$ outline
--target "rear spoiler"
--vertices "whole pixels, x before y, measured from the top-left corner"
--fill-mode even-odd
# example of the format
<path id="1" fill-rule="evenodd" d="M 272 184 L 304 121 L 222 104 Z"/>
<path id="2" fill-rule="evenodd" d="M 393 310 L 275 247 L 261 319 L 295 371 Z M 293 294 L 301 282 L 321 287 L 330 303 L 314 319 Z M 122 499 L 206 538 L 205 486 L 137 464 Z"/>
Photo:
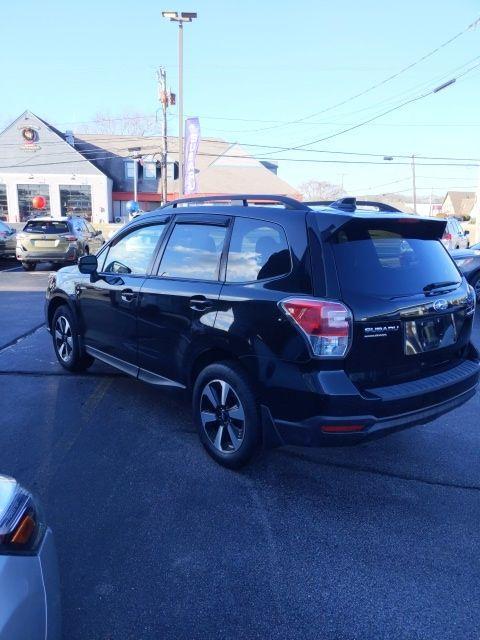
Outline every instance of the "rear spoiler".
<path id="1" fill-rule="evenodd" d="M 308 214 L 309 224 L 317 230 L 323 240 L 328 240 L 341 229 L 345 230 L 348 240 L 358 240 L 367 238 L 367 232 L 375 230 L 383 230 L 413 238 L 429 240 L 437 240 L 442 238 L 446 227 L 446 220 L 435 218 L 424 218 L 407 214 L 389 213 L 383 215 L 373 212 L 361 213 L 357 211 L 354 215 L 342 214 L 328 216 L 318 215 L 318 211 Z"/>

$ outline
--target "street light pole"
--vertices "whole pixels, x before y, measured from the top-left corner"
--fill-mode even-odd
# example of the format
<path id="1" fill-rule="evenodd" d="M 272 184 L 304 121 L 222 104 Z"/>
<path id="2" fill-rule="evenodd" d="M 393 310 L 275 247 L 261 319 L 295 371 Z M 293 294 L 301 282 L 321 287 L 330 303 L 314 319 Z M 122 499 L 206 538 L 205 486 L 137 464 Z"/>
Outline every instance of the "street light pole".
<path id="1" fill-rule="evenodd" d="M 179 93 L 178 114 L 178 162 L 179 197 L 182 197 L 184 192 L 183 179 L 184 172 L 183 169 L 183 130 L 184 126 L 183 121 L 183 22 L 179 20 L 178 45 L 178 61 L 179 65 L 178 74 L 178 89 Z"/>
<path id="2" fill-rule="evenodd" d="M 417 204 L 416 183 L 415 162 L 415 157 L 413 153 L 411 157 L 412 159 L 412 164 L 411 162 L 412 170 L 412 180 L 413 202 L 413 208 L 415 215 L 417 212 Z"/>
<path id="3" fill-rule="evenodd" d="M 178 174 L 179 190 L 179 197 L 183 196 L 184 190 L 183 179 L 184 175 L 183 164 L 183 131 L 184 127 L 183 118 L 183 24 L 186 22 L 191 22 L 197 17 L 197 13 L 191 12 L 182 12 L 164 11 L 161 15 L 173 22 L 177 22 L 179 27 L 178 36 L 178 55 L 179 71 L 178 80 L 179 84 L 178 91 L 179 96 L 178 105 L 178 158 L 179 170 Z"/>

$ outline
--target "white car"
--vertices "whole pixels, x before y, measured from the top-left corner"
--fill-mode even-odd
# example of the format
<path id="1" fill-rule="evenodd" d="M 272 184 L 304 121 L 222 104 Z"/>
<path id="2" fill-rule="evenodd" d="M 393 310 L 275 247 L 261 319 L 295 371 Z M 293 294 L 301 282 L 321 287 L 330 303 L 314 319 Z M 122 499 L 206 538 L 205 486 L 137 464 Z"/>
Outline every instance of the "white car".
<path id="1" fill-rule="evenodd" d="M 459 249 L 467 249 L 469 246 L 469 231 L 465 231 L 458 220 L 453 217 L 447 219 L 447 225 L 444 234 L 442 238 L 442 242 L 448 251 Z"/>
<path id="2" fill-rule="evenodd" d="M 12 478 L 0 475 L 0 640 L 60 640 L 61 635 L 60 622 L 60 596 L 57 560 L 52 531 L 44 525 L 38 505 L 30 493 L 26 491 Z"/>

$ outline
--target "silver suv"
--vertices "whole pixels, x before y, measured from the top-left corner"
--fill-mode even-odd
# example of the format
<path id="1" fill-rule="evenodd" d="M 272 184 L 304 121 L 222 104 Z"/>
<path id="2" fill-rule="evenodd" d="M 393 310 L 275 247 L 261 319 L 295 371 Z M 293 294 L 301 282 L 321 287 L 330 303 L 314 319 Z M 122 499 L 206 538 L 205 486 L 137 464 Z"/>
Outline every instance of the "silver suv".
<path id="1" fill-rule="evenodd" d="M 50 262 L 56 265 L 71 264 L 76 262 L 80 256 L 91 253 L 95 254 L 105 242 L 101 232 L 94 229 L 92 225 L 82 217 L 61 218 L 43 217 L 38 217 L 29 220 L 22 231 L 17 234 L 16 256 L 25 270 L 34 270 L 38 262 Z"/>

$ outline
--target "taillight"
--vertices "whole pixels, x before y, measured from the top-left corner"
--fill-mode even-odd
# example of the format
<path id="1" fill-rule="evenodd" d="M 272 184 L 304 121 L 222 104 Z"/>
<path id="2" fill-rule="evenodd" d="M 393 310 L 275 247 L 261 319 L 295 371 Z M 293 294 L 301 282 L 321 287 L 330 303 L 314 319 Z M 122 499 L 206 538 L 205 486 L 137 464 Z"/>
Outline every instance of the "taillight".
<path id="1" fill-rule="evenodd" d="M 31 494 L 24 490 L 14 479 L 4 476 L 0 476 L 0 554 L 25 553 L 34 553 L 43 535 L 45 529 L 40 517 L 38 508 Z"/>
<path id="2" fill-rule="evenodd" d="M 283 311 L 295 324 L 302 332 L 308 340 L 314 355 L 320 357 L 341 358 L 346 355 L 350 347 L 352 330 L 352 312 L 342 303 L 329 300 L 302 298 L 289 298 L 280 302 L 280 306 Z"/>
<path id="3" fill-rule="evenodd" d="M 75 235 L 72 235 L 68 234 L 66 235 L 62 235 L 62 239 L 63 238 L 69 242 L 75 242 L 77 239 Z"/>
<path id="4" fill-rule="evenodd" d="M 445 240 L 446 240 L 450 241 L 452 238 L 452 234 L 450 233 L 444 233 L 443 238 Z"/>

